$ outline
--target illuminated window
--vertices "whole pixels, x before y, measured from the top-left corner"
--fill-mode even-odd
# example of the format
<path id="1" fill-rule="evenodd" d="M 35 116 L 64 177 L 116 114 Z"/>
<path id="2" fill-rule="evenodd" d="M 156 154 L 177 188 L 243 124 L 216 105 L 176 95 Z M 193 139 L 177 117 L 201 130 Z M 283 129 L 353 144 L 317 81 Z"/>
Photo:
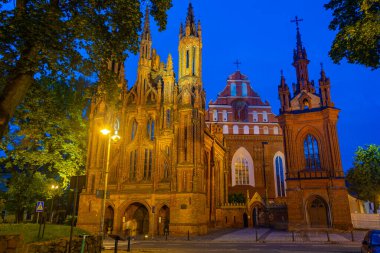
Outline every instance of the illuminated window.
<path id="1" fill-rule="evenodd" d="M 253 120 L 254 122 L 258 122 L 258 115 L 257 111 L 253 111 Z"/>
<path id="2" fill-rule="evenodd" d="M 275 171 L 276 169 L 275 175 L 276 189 L 276 193 L 278 197 L 284 197 L 285 195 L 285 181 L 284 166 L 283 159 L 281 156 L 277 155 L 276 157 L 275 155 Z"/>
<path id="3" fill-rule="evenodd" d="M 137 163 L 137 150 L 134 150 L 130 152 L 130 168 L 129 179 L 132 181 L 136 180 Z"/>
<path id="4" fill-rule="evenodd" d="M 254 186 L 254 171 L 253 162 L 252 158 L 250 154 L 244 147 L 240 147 L 235 153 L 233 156 L 231 166 L 232 186 L 239 185 L 249 185 Z"/>
<path id="5" fill-rule="evenodd" d="M 268 116 L 266 111 L 263 111 L 263 121 L 266 122 L 268 121 Z"/>
<path id="6" fill-rule="evenodd" d="M 269 130 L 267 126 L 264 126 L 263 129 L 263 133 L 265 134 L 269 134 Z"/>
<path id="7" fill-rule="evenodd" d="M 304 152 L 306 167 L 307 170 L 319 170 L 321 166 L 320 165 L 319 151 L 318 147 L 318 143 L 314 136 L 310 135 L 307 135 L 304 141 Z"/>
<path id="8" fill-rule="evenodd" d="M 273 131 L 274 135 L 278 135 L 279 134 L 279 130 L 277 126 L 276 125 L 273 129 Z"/>
<path id="9" fill-rule="evenodd" d="M 254 126 L 254 134 L 260 134 L 259 127 L 260 126 Z"/>
<path id="10" fill-rule="evenodd" d="M 248 185 L 249 183 L 249 172 L 248 161 L 243 157 L 239 157 L 235 164 L 235 185 Z"/>
<path id="11" fill-rule="evenodd" d="M 233 128 L 233 134 L 238 134 L 239 133 L 239 129 L 237 125 L 234 125 Z"/>
<path id="12" fill-rule="evenodd" d="M 229 132 L 229 130 L 228 125 L 224 125 L 223 128 L 223 134 L 228 134 Z"/>
<path id="13" fill-rule="evenodd" d="M 213 121 L 217 121 L 218 119 L 218 112 L 219 111 L 215 110 L 213 112 Z"/>
<path id="14" fill-rule="evenodd" d="M 227 116 L 227 111 L 225 110 L 223 110 L 223 121 L 227 121 L 228 117 Z"/>
<path id="15" fill-rule="evenodd" d="M 231 96 L 236 96 L 236 84 L 235 83 L 231 83 L 230 87 L 231 91 Z"/>
<path id="16" fill-rule="evenodd" d="M 248 84 L 244 83 L 242 85 L 242 96 L 247 96 L 247 85 Z"/>
<path id="17" fill-rule="evenodd" d="M 148 122 L 147 127 L 147 131 L 148 137 L 150 140 L 154 140 L 154 120 L 152 119 L 151 118 Z"/>
<path id="18" fill-rule="evenodd" d="M 244 134 L 249 134 L 249 127 L 248 126 L 244 126 L 243 130 L 244 132 Z"/>

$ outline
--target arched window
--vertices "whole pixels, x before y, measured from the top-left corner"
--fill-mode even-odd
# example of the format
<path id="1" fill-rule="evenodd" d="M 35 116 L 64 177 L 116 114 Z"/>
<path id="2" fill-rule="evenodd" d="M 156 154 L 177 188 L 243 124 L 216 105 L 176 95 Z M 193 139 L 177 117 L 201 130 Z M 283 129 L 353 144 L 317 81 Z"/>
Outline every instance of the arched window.
<path id="1" fill-rule="evenodd" d="M 278 128 L 276 125 L 273 129 L 273 131 L 274 135 L 278 135 L 279 133 Z"/>
<path id="2" fill-rule="evenodd" d="M 213 121 L 217 121 L 218 119 L 218 112 L 219 111 L 215 110 L 213 112 Z"/>
<path id="3" fill-rule="evenodd" d="M 229 132 L 229 130 L 228 125 L 224 125 L 223 128 L 223 134 L 228 134 Z"/>
<path id="4" fill-rule="evenodd" d="M 244 126 L 243 130 L 244 128 L 244 134 L 249 134 L 249 127 L 248 126 Z"/>
<path id="5" fill-rule="evenodd" d="M 232 159 L 232 186 L 239 185 L 249 185 L 254 186 L 254 174 L 253 161 L 251 156 L 248 151 L 244 148 L 240 147 L 235 153 Z"/>
<path id="6" fill-rule="evenodd" d="M 268 116 L 266 111 L 263 111 L 263 121 L 266 122 L 268 121 Z"/>
<path id="7" fill-rule="evenodd" d="M 136 120 L 134 119 L 132 123 L 131 132 L 131 140 L 134 140 L 135 136 L 136 136 L 137 128 L 138 125 Z"/>
<path id="8" fill-rule="evenodd" d="M 260 134 L 259 127 L 260 126 L 254 126 L 254 134 Z"/>
<path id="9" fill-rule="evenodd" d="M 131 181 L 135 181 L 136 180 L 137 168 L 137 150 L 134 150 L 130 152 L 130 169 L 129 178 Z"/>
<path id="10" fill-rule="evenodd" d="M 154 120 L 152 119 L 150 119 L 147 124 L 147 132 L 149 140 L 154 140 Z"/>
<path id="11" fill-rule="evenodd" d="M 244 83 L 242 85 L 242 96 L 247 96 L 247 85 L 248 84 Z"/>
<path id="12" fill-rule="evenodd" d="M 236 96 L 236 84 L 235 83 L 231 83 L 230 87 L 231 91 L 231 96 Z"/>
<path id="13" fill-rule="evenodd" d="M 145 149 L 145 153 L 144 168 L 144 172 L 143 176 L 145 180 L 147 180 L 151 179 L 152 171 L 152 150 L 148 149 Z"/>
<path id="14" fill-rule="evenodd" d="M 238 134 L 239 133 L 239 129 L 237 125 L 234 125 L 233 128 L 233 134 Z"/>
<path id="15" fill-rule="evenodd" d="M 169 128 L 171 124 L 171 111 L 172 110 L 168 109 L 166 111 L 166 127 Z"/>
<path id="16" fill-rule="evenodd" d="M 280 154 L 276 154 L 274 159 L 275 175 L 276 191 L 276 195 L 279 197 L 284 197 L 285 195 L 286 188 L 285 185 L 285 179 L 284 166 L 284 162 L 282 153 Z"/>
<path id="17" fill-rule="evenodd" d="M 227 116 L 227 111 L 225 110 L 223 110 L 223 121 L 227 121 L 228 117 Z"/>
<path id="18" fill-rule="evenodd" d="M 263 129 L 264 134 L 269 134 L 269 131 L 267 126 L 264 126 Z"/>
<path id="19" fill-rule="evenodd" d="M 307 135 L 304 141 L 304 152 L 306 169 L 309 170 L 321 170 L 319 154 L 318 143 L 314 136 L 310 135 Z"/>

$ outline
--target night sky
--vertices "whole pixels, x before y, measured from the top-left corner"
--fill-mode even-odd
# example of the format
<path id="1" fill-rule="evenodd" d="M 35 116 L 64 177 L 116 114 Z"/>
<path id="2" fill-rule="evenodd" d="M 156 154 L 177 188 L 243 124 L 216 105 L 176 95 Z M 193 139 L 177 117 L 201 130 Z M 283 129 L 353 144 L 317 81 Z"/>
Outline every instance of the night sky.
<path id="1" fill-rule="evenodd" d="M 201 19 L 203 40 L 203 83 L 206 94 L 207 104 L 211 99 L 215 100 L 218 92 L 221 92 L 226 84 L 227 77 L 237 69 L 233 63 L 238 59 L 242 62 L 239 69 L 249 77 L 253 89 L 258 92 L 263 101 L 269 101 L 275 114 L 279 114 L 279 103 L 277 87 L 280 81 L 280 71 L 283 69 L 287 84 L 291 87 L 292 83 L 296 81 L 295 69 L 292 65 L 293 50 L 296 44 L 296 24 L 289 22 L 296 16 L 304 20 L 300 25 L 303 45 L 305 46 L 310 62 L 309 67 L 309 77 L 317 84 L 320 77 L 320 63 L 322 62 L 327 75 L 331 79 L 332 92 L 332 99 L 336 107 L 342 110 L 338 122 L 338 131 L 343 167 L 345 171 L 352 167 L 353 156 L 357 146 L 362 146 L 368 144 L 380 144 L 379 122 L 380 100 L 380 70 L 373 71 L 360 65 L 347 64 L 344 60 L 340 65 L 335 65 L 327 55 L 336 33 L 327 29 L 332 16 L 330 11 L 326 11 L 323 6 L 327 1 L 278 0 L 268 1 L 246 0 L 233 1 L 227 0 L 192 0 L 196 20 Z M 169 53 L 173 55 L 176 73 L 178 64 L 178 36 L 180 23 L 185 21 L 189 0 L 173 0 L 173 6 L 168 13 L 168 25 L 165 31 L 159 32 L 152 18 L 151 23 L 153 46 L 157 51 L 161 58 L 165 63 Z M 136 81 L 137 56 L 131 56 L 126 62 L 126 77 L 130 86 Z"/>

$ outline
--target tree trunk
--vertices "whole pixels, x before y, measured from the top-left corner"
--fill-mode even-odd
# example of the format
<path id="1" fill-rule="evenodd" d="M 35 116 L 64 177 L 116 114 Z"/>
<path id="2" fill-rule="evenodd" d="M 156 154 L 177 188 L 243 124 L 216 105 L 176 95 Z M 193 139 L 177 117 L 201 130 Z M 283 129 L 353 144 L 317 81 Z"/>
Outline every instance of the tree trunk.
<path id="1" fill-rule="evenodd" d="M 17 106 L 21 103 L 33 81 L 33 72 L 23 73 L 18 75 L 7 83 L 0 98 L 0 139 L 5 134 L 8 126 L 8 123 L 15 111 Z"/>

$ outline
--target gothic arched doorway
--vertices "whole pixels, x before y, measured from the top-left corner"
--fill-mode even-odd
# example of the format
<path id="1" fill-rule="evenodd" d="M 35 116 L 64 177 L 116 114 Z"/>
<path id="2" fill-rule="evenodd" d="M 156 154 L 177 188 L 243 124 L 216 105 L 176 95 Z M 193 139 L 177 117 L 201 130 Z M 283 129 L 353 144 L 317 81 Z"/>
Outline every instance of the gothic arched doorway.
<path id="1" fill-rule="evenodd" d="M 252 223 L 253 227 L 257 227 L 265 225 L 265 212 L 264 208 L 265 208 L 261 203 L 257 202 L 255 203 L 252 209 Z"/>
<path id="2" fill-rule="evenodd" d="M 248 226 L 248 216 L 245 212 L 243 215 L 243 222 L 244 228 L 247 228 Z"/>
<path id="3" fill-rule="evenodd" d="M 106 234 L 112 234 L 113 228 L 114 215 L 114 211 L 112 207 L 110 206 L 108 206 L 105 211 L 104 221 L 104 225 L 103 228 L 104 229 L 103 233 Z"/>
<path id="4" fill-rule="evenodd" d="M 308 202 L 307 209 L 309 220 L 309 225 L 312 227 L 328 227 L 329 225 L 328 205 L 327 204 L 321 197 L 317 196 L 311 198 Z"/>
<path id="5" fill-rule="evenodd" d="M 157 234 L 160 235 L 164 235 L 165 230 L 166 228 L 168 232 L 169 231 L 170 217 L 170 210 L 168 206 L 165 205 L 161 207 L 158 213 L 158 218 L 157 216 L 158 221 L 157 226 Z"/>
<path id="6" fill-rule="evenodd" d="M 149 230 L 149 214 L 148 210 L 143 204 L 139 203 L 136 202 L 128 206 L 124 214 L 123 223 L 124 221 L 123 228 L 123 232 L 132 236 L 148 234 Z"/>

